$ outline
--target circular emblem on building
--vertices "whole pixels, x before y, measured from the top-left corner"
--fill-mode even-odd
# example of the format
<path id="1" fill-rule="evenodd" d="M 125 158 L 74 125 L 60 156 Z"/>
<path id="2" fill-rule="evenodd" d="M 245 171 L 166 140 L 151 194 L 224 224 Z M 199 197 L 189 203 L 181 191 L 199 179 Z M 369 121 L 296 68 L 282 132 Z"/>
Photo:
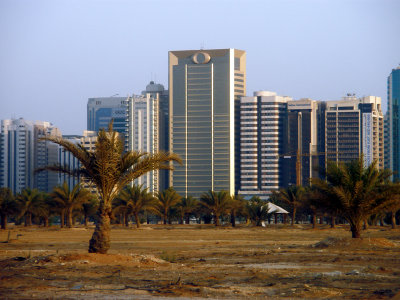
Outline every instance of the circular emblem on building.
<path id="1" fill-rule="evenodd" d="M 204 52 L 196 52 L 192 57 L 192 61 L 196 64 L 205 64 L 209 62 L 211 58 L 210 55 Z"/>

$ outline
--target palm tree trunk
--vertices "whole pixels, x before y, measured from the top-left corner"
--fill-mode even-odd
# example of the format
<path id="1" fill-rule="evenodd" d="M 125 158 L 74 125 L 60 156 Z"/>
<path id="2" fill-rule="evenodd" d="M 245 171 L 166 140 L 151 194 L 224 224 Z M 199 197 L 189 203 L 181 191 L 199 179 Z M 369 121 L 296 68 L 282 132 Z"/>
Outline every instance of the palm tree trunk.
<path id="1" fill-rule="evenodd" d="M 363 229 L 366 230 L 369 228 L 369 225 L 367 220 L 364 220 L 364 222 Z"/>
<path id="2" fill-rule="evenodd" d="M 219 226 L 219 215 L 217 214 L 215 214 L 215 226 Z"/>
<path id="3" fill-rule="evenodd" d="M 60 220 L 60 227 L 62 228 L 64 227 L 65 213 L 64 208 L 62 211 L 61 209 Z"/>
<path id="4" fill-rule="evenodd" d="M 44 218 L 44 227 L 49 227 L 49 219 L 46 215 Z"/>
<path id="5" fill-rule="evenodd" d="M 190 214 L 187 214 L 186 219 L 186 224 L 190 224 Z"/>
<path id="6" fill-rule="evenodd" d="M 331 218 L 331 228 L 335 228 L 336 226 L 335 227 L 336 223 L 335 220 L 335 216 L 332 215 Z"/>
<path id="7" fill-rule="evenodd" d="M 1 229 L 7 229 L 7 215 L 5 213 L 1 213 Z"/>
<path id="8" fill-rule="evenodd" d="M 99 209 L 98 213 L 99 217 L 98 223 L 96 225 L 95 230 L 89 243 L 89 253 L 95 253 L 106 254 L 110 246 L 110 224 L 111 208 L 110 204 L 101 203 Z M 104 202 L 108 201 L 103 200 Z"/>
<path id="9" fill-rule="evenodd" d="M 85 212 L 84 217 L 84 226 L 87 227 L 88 227 L 88 216 Z"/>
<path id="10" fill-rule="evenodd" d="M 319 225 L 320 223 L 322 226 L 323 222 L 323 218 L 325 217 L 321 216 L 320 219 Z"/>
<path id="11" fill-rule="evenodd" d="M 129 227 L 129 215 L 126 213 L 124 213 L 124 223 L 125 227 Z"/>
<path id="12" fill-rule="evenodd" d="M 134 213 L 134 215 L 137 229 L 138 228 L 140 228 L 140 220 L 138 214 L 139 213 Z"/>
<path id="13" fill-rule="evenodd" d="M 360 238 L 361 236 L 361 222 L 356 222 L 358 223 L 350 224 L 351 227 L 352 237 L 353 238 Z"/>
<path id="14" fill-rule="evenodd" d="M 231 223 L 232 227 L 235 227 L 236 225 L 236 217 L 235 212 L 233 209 L 231 212 Z"/>
<path id="15" fill-rule="evenodd" d="M 167 223 L 167 211 L 164 211 L 163 220 L 163 224 L 166 225 Z"/>
<path id="16" fill-rule="evenodd" d="M 70 228 L 72 227 L 72 208 L 68 208 L 67 211 L 67 227 Z"/>
<path id="17" fill-rule="evenodd" d="M 296 213 L 296 209 L 297 208 L 293 207 L 292 221 L 291 225 L 294 226 Z"/>
<path id="18" fill-rule="evenodd" d="M 27 218 L 27 225 L 30 226 L 32 225 L 32 214 L 30 213 L 28 213 Z"/>
<path id="19" fill-rule="evenodd" d="M 395 229 L 396 227 L 396 223 L 395 212 L 392 211 L 391 214 L 391 223 L 392 229 Z"/>
<path id="20" fill-rule="evenodd" d="M 274 224 L 277 224 L 278 222 L 278 218 L 277 220 L 278 215 L 276 212 L 274 215 Z"/>
<path id="21" fill-rule="evenodd" d="M 312 214 L 312 228 L 315 229 L 316 227 L 317 219 L 316 218 L 316 214 L 314 211 Z"/>

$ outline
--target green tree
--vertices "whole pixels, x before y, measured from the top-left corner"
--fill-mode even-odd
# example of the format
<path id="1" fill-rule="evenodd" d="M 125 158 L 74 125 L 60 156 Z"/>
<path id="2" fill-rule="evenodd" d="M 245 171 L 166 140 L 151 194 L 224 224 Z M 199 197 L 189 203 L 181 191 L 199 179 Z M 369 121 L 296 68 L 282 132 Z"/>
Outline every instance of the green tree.
<path id="1" fill-rule="evenodd" d="M 267 219 L 268 217 L 268 211 L 267 202 L 262 200 L 257 196 L 254 196 L 246 203 L 246 207 L 248 215 L 251 221 L 257 226 L 261 226 L 261 222 Z"/>
<path id="2" fill-rule="evenodd" d="M 230 207 L 231 223 L 232 227 L 235 227 L 236 225 L 236 218 L 238 214 L 243 214 L 245 210 L 246 205 L 246 201 L 244 199 L 241 195 L 234 195 L 231 200 Z"/>
<path id="3" fill-rule="evenodd" d="M 365 167 L 362 155 L 359 159 L 346 163 L 337 163 L 328 161 L 326 172 L 326 181 L 319 179 L 313 179 L 313 184 L 325 197 L 329 197 L 330 201 L 325 203 L 332 209 L 337 209 L 340 213 L 349 223 L 353 238 L 361 238 L 362 223 L 367 220 L 370 216 L 384 209 L 391 203 L 392 199 L 387 195 L 390 190 L 390 186 L 388 183 L 388 179 L 391 174 L 390 170 L 385 170 L 381 171 L 377 169 L 375 161 L 367 167 Z"/>
<path id="4" fill-rule="evenodd" d="M 98 219 L 95 230 L 89 243 L 89 253 L 107 253 L 110 246 L 110 219 L 112 215 L 112 201 L 120 192 L 124 187 L 147 172 L 160 169 L 173 170 L 172 160 L 181 163 L 181 159 L 175 154 L 162 152 L 151 154 L 132 151 L 124 152 L 124 144 L 117 132 L 113 131 L 112 121 L 107 131 L 103 129 L 99 131 L 94 151 L 86 150 L 83 145 L 77 145 L 69 141 L 58 137 L 51 136 L 43 138 L 64 147 L 68 151 L 72 153 L 80 162 L 82 167 L 77 170 L 72 170 L 67 167 L 61 166 L 49 166 L 45 168 L 37 170 L 39 172 L 43 170 L 50 170 L 66 173 L 84 178 L 91 182 L 96 188 L 99 196 Z"/>
<path id="5" fill-rule="evenodd" d="M 58 203 L 60 208 L 66 213 L 67 223 L 67 227 L 70 228 L 72 227 L 73 213 L 74 210 L 81 210 L 83 203 L 88 202 L 92 198 L 92 194 L 86 189 L 82 188 L 80 184 L 76 184 L 71 190 L 66 181 L 60 186 L 55 187 L 52 192 L 51 195 L 54 201 Z"/>
<path id="6" fill-rule="evenodd" d="M 43 198 L 43 194 L 39 190 L 35 189 L 25 188 L 18 196 L 18 200 L 19 212 L 20 212 L 19 217 L 25 216 L 25 226 L 32 226 L 32 215 L 37 215 L 37 216 L 45 214 L 47 209 L 46 204 Z"/>
<path id="7" fill-rule="evenodd" d="M 87 202 L 83 203 L 82 206 L 82 213 L 84 217 L 84 223 L 85 227 L 88 227 L 88 224 L 89 218 L 95 214 L 98 208 L 98 200 L 92 195 Z"/>
<path id="8" fill-rule="evenodd" d="M 140 220 L 139 215 L 142 211 L 149 210 L 155 210 L 156 201 L 152 194 L 148 192 L 148 188 L 144 188 L 143 185 L 133 185 L 132 187 L 128 186 L 123 190 L 118 198 L 124 202 L 126 206 L 127 214 L 128 215 L 132 214 L 134 216 L 137 229 L 140 228 Z"/>
<path id="9" fill-rule="evenodd" d="M 10 189 L 6 187 L 2 187 L 1 189 L 0 187 L 0 209 L 1 225 L 1 229 L 7 229 L 8 220 L 8 216 L 18 212 L 17 208 L 18 210 L 17 203 L 13 195 L 11 189 Z"/>
<path id="10" fill-rule="evenodd" d="M 206 193 L 203 193 L 200 198 L 200 204 L 204 207 L 214 216 L 214 220 L 215 226 L 219 226 L 219 220 L 220 216 L 226 213 L 230 210 L 232 199 L 227 191 L 223 191 L 215 192 L 210 190 Z"/>
<path id="11" fill-rule="evenodd" d="M 179 212 L 180 216 L 180 223 L 183 224 L 185 218 L 186 220 L 186 224 L 190 224 L 190 215 L 195 211 L 198 206 L 198 200 L 191 196 L 187 196 L 189 197 L 182 198 L 181 202 L 177 205 L 178 207 Z"/>
<path id="12" fill-rule="evenodd" d="M 288 187 L 280 190 L 277 195 L 278 199 L 290 205 L 292 212 L 292 220 L 291 225 L 294 226 L 295 221 L 296 217 L 296 213 L 299 206 L 301 206 L 305 192 L 305 189 L 301 186 L 290 186 Z"/>
<path id="13" fill-rule="evenodd" d="M 162 216 L 164 224 L 171 223 L 170 216 L 170 210 L 180 202 L 182 197 L 171 187 L 161 192 L 158 192 L 157 197 L 158 201 L 156 204 L 157 210 L 158 208 L 158 213 Z"/>

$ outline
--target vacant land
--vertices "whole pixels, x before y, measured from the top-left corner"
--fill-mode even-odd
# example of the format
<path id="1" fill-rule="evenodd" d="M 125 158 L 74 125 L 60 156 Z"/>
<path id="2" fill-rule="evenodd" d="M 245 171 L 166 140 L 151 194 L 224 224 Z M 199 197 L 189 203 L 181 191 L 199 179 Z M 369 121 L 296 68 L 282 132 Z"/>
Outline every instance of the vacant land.
<path id="1" fill-rule="evenodd" d="M 400 294 L 400 231 L 382 227 L 375 227 L 363 232 L 363 240 L 352 241 L 348 238 L 351 234 L 346 227 L 331 229 L 325 227 L 315 230 L 306 225 L 259 228 L 251 227 L 219 228 L 203 225 L 182 225 L 176 226 L 146 225 L 140 230 L 115 226 L 111 231 L 112 244 L 108 255 L 87 254 L 88 242 L 94 228 L 61 229 L 57 228 L 27 228 L 19 227 L 0 232 L 0 299 L 147 299 L 155 297 L 212 298 L 273 298 L 386 299 Z"/>

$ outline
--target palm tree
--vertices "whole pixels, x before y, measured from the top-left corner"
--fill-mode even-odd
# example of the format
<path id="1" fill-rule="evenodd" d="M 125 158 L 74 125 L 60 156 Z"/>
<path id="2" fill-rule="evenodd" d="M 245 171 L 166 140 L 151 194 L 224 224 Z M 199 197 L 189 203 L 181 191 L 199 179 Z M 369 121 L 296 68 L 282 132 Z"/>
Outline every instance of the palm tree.
<path id="1" fill-rule="evenodd" d="M 219 217 L 225 213 L 229 211 L 231 204 L 232 201 L 230 196 L 228 192 L 224 191 L 216 192 L 209 190 L 208 192 L 201 195 L 200 201 L 200 205 L 201 205 L 206 208 L 209 212 L 213 214 L 214 218 L 215 226 L 219 226 Z"/>
<path id="2" fill-rule="evenodd" d="M 156 203 L 154 198 L 151 193 L 148 192 L 148 188 L 144 188 L 142 183 L 142 185 L 133 185 L 132 187 L 128 186 L 123 190 L 118 198 L 119 199 L 126 203 L 126 209 L 128 214 L 133 214 L 137 228 L 140 228 L 140 222 L 139 213 L 144 210 L 154 210 L 154 208 Z"/>
<path id="3" fill-rule="evenodd" d="M 32 215 L 41 215 L 45 213 L 46 208 L 46 204 L 44 201 L 42 193 L 36 189 L 25 188 L 18 196 L 19 209 L 20 213 L 19 217 L 25 216 L 25 226 L 32 226 Z"/>
<path id="4" fill-rule="evenodd" d="M 364 160 L 362 156 L 358 159 L 347 163 L 342 163 L 328 162 L 326 172 L 326 181 L 318 179 L 313 179 L 313 185 L 330 199 L 329 207 L 337 209 L 341 214 L 349 223 L 353 238 L 360 238 L 363 221 L 367 220 L 371 215 L 380 211 L 387 207 L 392 201 L 391 197 L 387 197 L 390 190 L 390 185 L 388 185 L 388 179 L 391 174 L 389 170 L 379 171 L 376 167 L 376 160 L 366 168 L 364 165 Z"/>
<path id="5" fill-rule="evenodd" d="M 232 196 L 230 207 L 231 223 L 232 227 L 235 227 L 236 225 L 236 217 L 238 213 L 242 213 L 246 205 L 246 203 L 244 199 L 241 195 L 236 195 Z"/>
<path id="6" fill-rule="evenodd" d="M 278 199 L 290 205 L 292 210 L 292 220 L 291 225 L 294 226 L 296 216 L 297 208 L 301 205 L 302 201 L 305 191 L 303 187 L 301 186 L 290 186 L 288 187 L 280 190 L 277 195 Z"/>
<path id="7" fill-rule="evenodd" d="M 7 229 L 7 222 L 8 216 L 17 212 L 17 204 L 13 195 L 11 189 L 10 189 L 6 187 L 2 187 L 1 189 L 0 187 L 0 209 L 1 225 L 1 229 Z"/>
<path id="8" fill-rule="evenodd" d="M 189 224 L 190 222 L 190 214 L 195 211 L 195 210 L 198 206 L 198 200 L 191 196 L 189 196 L 182 199 L 181 203 L 178 204 L 178 209 L 180 214 L 180 218 L 181 218 L 180 222 L 182 225 L 185 218 L 186 216 L 186 224 Z"/>
<path id="9" fill-rule="evenodd" d="M 51 195 L 54 201 L 58 203 L 62 210 L 65 211 L 67 220 L 67 227 L 71 229 L 72 225 L 73 210 L 82 209 L 83 203 L 87 202 L 92 198 L 92 194 L 86 189 L 82 188 L 80 184 L 76 184 L 71 190 L 66 181 L 60 186 L 55 187 Z"/>
<path id="10" fill-rule="evenodd" d="M 112 213 L 112 201 L 126 185 L 146 173 L 153 170 L 164 169 L 173 170 L 172 160 L 181 163 L 179 156 L 175 154 L 162 152 L 151 154 L 133 151 L 125 152 L 123 142 L 117 132 L 113 131 L 112 121 L 107 131 L 103 129 L 99 131 L 94 151 L 86 150 L 83 145 L 77 145 L 60 137 L 50 136 L 43 138 L 62 146 L 68 151 L 72 153 L 80 162 L 82 167 L 76 170 L 72 170 L 64 166 L 50 166 L 37 170 L 39 172 L 43 170 L 50 170 L 66 173 L 84 178 L 96 186 L 99 197 L 98 220 L 95 230 L 89 243 L 89 253 L 107 253 L 110 246 L 110 220 Z"/>
<path id="11" fill-rule="evenodd" d="M 163 218 L 163 223 L 166 224 L 168 219 L 168 223 L 171 223 L 170 216 L 170 212 L 171 208 L 172 208 L 180 202 L 182 197 L 171 187 L 162 192 L 158 192 L 157 197 L 158 201 L 156 204 L 159 213 Z"/>
<path id="12" fill-rule="evenodd" d="M 268 217 L 268 211 L 267 202 L 262 200 L 257 196 L 253 196 L 246 204 L 246 207 L 248 215 L 250 219 L 250 220 L 254 222 L 256 226 L 261 226 L 262 221 L 267 219 Z"/>
<path id="13" fill-rule="evenodd" d="M 92 193 L 92 197 L 86 202 L 82 204 L 82 212 L 84 216 L 84 224 L 86 228 L 88 225 L 89 217 L 95 214 L 98 208 L 98 202 Z"/>

